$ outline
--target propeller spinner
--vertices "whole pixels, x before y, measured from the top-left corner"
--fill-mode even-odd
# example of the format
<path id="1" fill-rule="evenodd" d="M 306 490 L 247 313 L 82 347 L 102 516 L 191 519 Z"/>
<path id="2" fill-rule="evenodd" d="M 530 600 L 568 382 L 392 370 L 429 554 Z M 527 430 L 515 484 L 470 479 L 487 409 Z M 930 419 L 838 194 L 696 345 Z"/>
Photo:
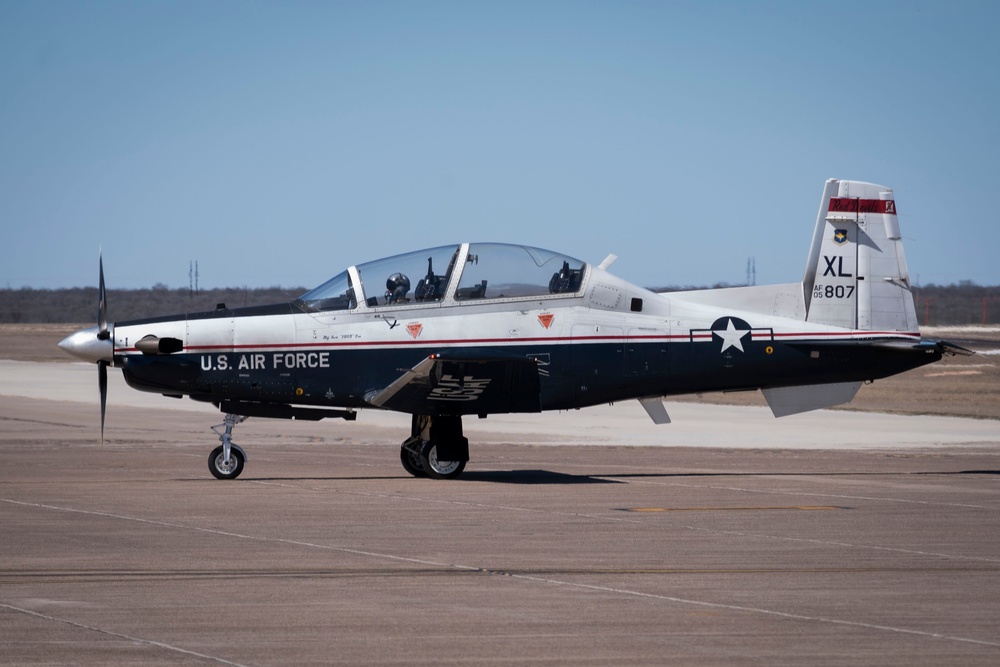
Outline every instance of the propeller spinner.
<path id="1" fill-rule="evenodd" d="M 107 396 L 107 368 L 113 361 L 113 343 L 107 317 L 107 304 L 102 253 L 99 260 L 99 299 L 97 321 L 97 326 L 78 331 L 67 337 L 58 344 L 61 349 L 80 360 L 97 363 L 101 416 L 101 438 L 103 443 Z"/>

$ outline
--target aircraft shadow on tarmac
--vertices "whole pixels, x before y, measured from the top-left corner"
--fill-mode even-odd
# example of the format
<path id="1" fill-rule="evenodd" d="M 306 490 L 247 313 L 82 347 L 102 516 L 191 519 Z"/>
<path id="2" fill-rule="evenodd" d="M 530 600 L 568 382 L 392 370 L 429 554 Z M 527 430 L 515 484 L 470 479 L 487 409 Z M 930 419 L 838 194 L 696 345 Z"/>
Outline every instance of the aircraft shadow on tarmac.
<path id="1" fill-rule="evenodd" d="M 535 469 L 531 470 L 481 471 L 465 471 L 460 480 L 476 482 L 486 482 L 502 484 L 538 485 L 606 484 L 618 484 L 625 483 L 612 479 L 608 479 L 603 476 L 577 475 L 544 470 Z"/>
<path id="2" fill-rule="evenodd" d="M 531 485 L 625 484 L 631 479 L 650 479 L 732 477 L 780 477 L 784 476 L 831 477 L 901 476 L 918 475 L 930 476 L 937 475 L 1000 475 L 1000 470 L 924 471 L 894 471 L 886 472 L 870 471 L 860 472 L 842 471 L 832 472 L 810 471 L 787 471 L 779 472 L 757 471 L 659 473 L 610 473 L 587 475 L 572 474 L 538 469 L 522 470 L 466 471 L 457 482 L 482 482 L 498 484 Z M 410 480 L 407 476 L 383 476 L 268 477 L 249 477 L 244 481 L 271 482 L 343 481 Z M 185 480 L 212 482 L 216 480 Z"/>
<path id="3" fill-rule="evenodd" d="M 930 472 L 925 472 L 915 473 L 913 474 L 932 475 L 1000 475 L 1000 470 L 967 470 L 965 471 L 952 471 Z"/>
<path id="4" fill-rule="evenodd" d="M 658 473 L 611 473 L 587 475 L 578 475 L 542 470 L 476 471 L 467 471 L 461 477 L 461 481 L 484 482 L 503 484 L 543 485 L 602 484 L 625 484 L 631 479 L 660 479 L 685 478 L 794 476 L 830 477 L 835 476 L 851 476 L 934 475 L 963 475 L 980 474 L 993 475 L 1000 474 L 1000 471 L 987 470 L 981 471 L 972 470 L 968 471 L 864 472 L 820 472 L 812 471 L 772 472 L 762 471 Z"/>
<path id="5" fill-rule="evenodd" d="M 544 470 L 475 471 L 467 471 L 458 480 L 450 482 L 487 482 L 501 484 L 542 485 L 599 484 L 620 484 L 626 482 L 605 478 L 599 475 L 575 475 Z M 297 482 L 346 481 L 411 480 L 409 476 L 400 475 L 388 476 L 375 476 L 273 477 L 243 477 L 244 481 L 267 482 Z M 201 480 L 187 479 L 183 481 L 198 481 L 213 482 L 217 481 L 207 479 Z M 649 477 L 661 477 L 666 475 L 650 474 Z M 626 475 L 611 475 L 611 477 L 621 477 Z"/>

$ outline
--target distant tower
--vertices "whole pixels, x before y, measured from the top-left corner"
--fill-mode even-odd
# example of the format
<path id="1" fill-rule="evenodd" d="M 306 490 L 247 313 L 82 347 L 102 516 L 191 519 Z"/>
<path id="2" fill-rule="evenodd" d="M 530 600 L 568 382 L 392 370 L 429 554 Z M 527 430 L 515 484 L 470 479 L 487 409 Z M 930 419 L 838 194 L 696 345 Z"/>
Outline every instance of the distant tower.
<path id="1" fill-rule="evenodd" d="M 747 264 L 747 273 L 746 284 L 749 286 L 756 285 L 756 272 L 755 257 L 748 257 Z"/>
<path id="2" fill-rule="evenodd" d="M 189 297 L 193 298 L 195 294 L 199 293 L 199 284 L 198 261 L 194 260 L 195 261 L 189 261 Z"/>

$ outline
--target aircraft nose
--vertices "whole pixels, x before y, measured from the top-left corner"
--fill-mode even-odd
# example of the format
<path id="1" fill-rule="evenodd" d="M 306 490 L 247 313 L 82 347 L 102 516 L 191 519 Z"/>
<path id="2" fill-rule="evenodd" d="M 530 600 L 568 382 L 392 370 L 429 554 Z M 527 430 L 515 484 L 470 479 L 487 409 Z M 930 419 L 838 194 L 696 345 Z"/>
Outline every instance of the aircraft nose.
<path id="1" fill-rule="evenodd" d="M 98 338 L 99 327 L 92 327 L 75 332 L 64 339 L 57 345 L 63 350 L 74 357 L 82 360 L 95 363 L 100 361 L 113 362 L 113 340 L 109 337 L 104 339 Z"/>

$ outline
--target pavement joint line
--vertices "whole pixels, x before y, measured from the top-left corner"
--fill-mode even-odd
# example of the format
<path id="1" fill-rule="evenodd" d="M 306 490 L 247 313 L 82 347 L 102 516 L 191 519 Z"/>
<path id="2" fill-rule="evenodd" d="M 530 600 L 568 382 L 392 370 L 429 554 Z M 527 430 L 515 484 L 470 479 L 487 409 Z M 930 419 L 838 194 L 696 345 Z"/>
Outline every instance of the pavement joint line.
<path id="1" fill-rule="evenodd" d="M 0 602 L 0 608 L 2 608 L 54 622 L 116 638 L 148 645 L 234 667 L 246 667 L 244 664 L 209 655 L 154 640 L 132 636 L 107 630 L 62 618 L 55 617 L 6 603 Z"/>
<path id="2" fill-rule="evenodd" d="M 645 480 L 633 480 L 629 479 L 626 483 L 656 486 L 673 486 L 685 488 L 718 490 L 760 494 L 787 495 L 793 495 L 854 500 L 862 500 L 933 506 L 954 507 L 968 509 L 979 509 L 991 511 L 998 511 L 997 507 L 960 503 L 943 503 L 939 502 L 870 496 L 859 496 L 798 491 L 793 489 L 770 489 L 764 490 L 741 487 L 708 485 L 686 484 L 675 482 L 656 482 Z M 619 479 L 612 476 L 596 478 Z"/>
<path id="3" fill-rule="evenodd" d="M 770 539 L 775 540 L 818 544 L 828 546 L 848 547 L 854 549 L 866 549 L 923 556 L 992 563 L 1000 563 L 1000 559 L 972 556 L 950 554 L 872 545 L 856 544 L 824 540 L 773 535 L 740 531 L 722 530 L 696 526 L 685 525 L 681 527 L 689 530 L 717 534 Z"/>
<path id="4" fill-rule="evenodd" d="M 189 530 L 257 541 L 282 543 L 437 567 L 441 567 L 539 583 L 676 603 L 695 606 L 758 614 L 787 619 L 854 627 L 1000 648 L 1000 643 L 932 632 L 818 616 L 810 616 L 761 608 L 705 601 L 584 583 L 511 573 L 498 569 L 440 562 L 356 549 L 318 544 L 282 538 L 261 537 L 124 515 L 0 498 L 0 501 L 17 505 L 98 516 Z M 243 666 L 230 662 L 147 640 L 133 639 L 176 650 L 226 664 Z M 51 617 L 53 621 L 63 622 L 111 635 L 110 632 Z M 0 603 L 5 607 L 44 618 L 51 618 L 35 612 Z M 712 532 L 741 534 L 736 531 L 708 531 Z M 903 550 L 882 548 L 891 551 L 907 551 Z"/>
<path id="5" fill-rule="evenodd" d="M 945 567 L 921 567 L 899 566 L 871 567 L 757 567 L 735 568 L 621 568 L 485 567 L 456 571 L 452 565 L 415 570 L 404 570 L 387 568 L 342 568 L 269 570 L 251 569 L 232 571 L 227 569 L 151 571 L 145 570 L 63 570 L 50 572 L 26 570 L 6 572 L 0 576 L 0 583 L 13 585 L 31 582 L 107 583 L 131 581 L 147 581 L 265 579 L 377 578 L 382 577 L 459 575 L 482 574 L 539 576 L 638 575 L 720 575 L 801 574 L 834 573 L 838 574 L 951 572 L 956 573 L 979 572 L 1000 572 L 998 567 L 984 567 L 974 570 Z"/>
<path id="6" fill-rule="evenodd" d="M 586 518 L 611 522 L 641 524 L 643 521 L 615 516 L 598 515 L 555 511 L 542 509 L 528 508 L 504 505 L 496 505 L 438 498 L 425 498 L 417 496 L 407 496 L 359 491 L 352 491 L 338 489 L 334 492 L 343 494 L 415 502 L 421 502 L 461 506 L 486 509 L 496 509 L 540 514 L 561 517 Z M 329 489 L 315 488 L 269 482 L 250 480 L 250 482 L 263 485 L 276 485 L 290 488 L 329 492 Z"/>
<path id="7" fill-rule="evenodd" d="M 795 506 L 728 506 L 670 507 L 649 507 L 621 508 L 620 511 L 639 513 L 699 512 L 730 511 L 826 511 L 851 509 L 846 507 L 830 506 L 810 506 L 799 505 Z"/>
<path id="8" fill-rule="evenodd" d="M 177 523 L 124 515 L 114 513 L 55 506 L 41 503 L 34 503 L 4 498 L 0 498 L 0 502 L 5 502 L 18 505 L 110 518 L 194 531 L 261 542 L 274 542 L 373 557 L 440 567 L 453 567 L 461 569 L 477 570 L 478 568 L 418 559 L 381 553 L 328 545 L 324 545 L 284 538 L 275 538 L 250 535 Z"/>
<path id="9" fill-rule="evenodd" d="M 683 604 L 742 612 L 747 612 L 803 621 L 816 622 L 897 633 L 1000 648 L 1000 643 L 918 630 L 817 616 L 811 616 L 747 606 L 710 602 L 596 585 L 515 574 L 506 574 L 511 578 L 524 579 L 557 585 L 574 587 L 601 592 L 606 592 L 667 601 Z"/>

